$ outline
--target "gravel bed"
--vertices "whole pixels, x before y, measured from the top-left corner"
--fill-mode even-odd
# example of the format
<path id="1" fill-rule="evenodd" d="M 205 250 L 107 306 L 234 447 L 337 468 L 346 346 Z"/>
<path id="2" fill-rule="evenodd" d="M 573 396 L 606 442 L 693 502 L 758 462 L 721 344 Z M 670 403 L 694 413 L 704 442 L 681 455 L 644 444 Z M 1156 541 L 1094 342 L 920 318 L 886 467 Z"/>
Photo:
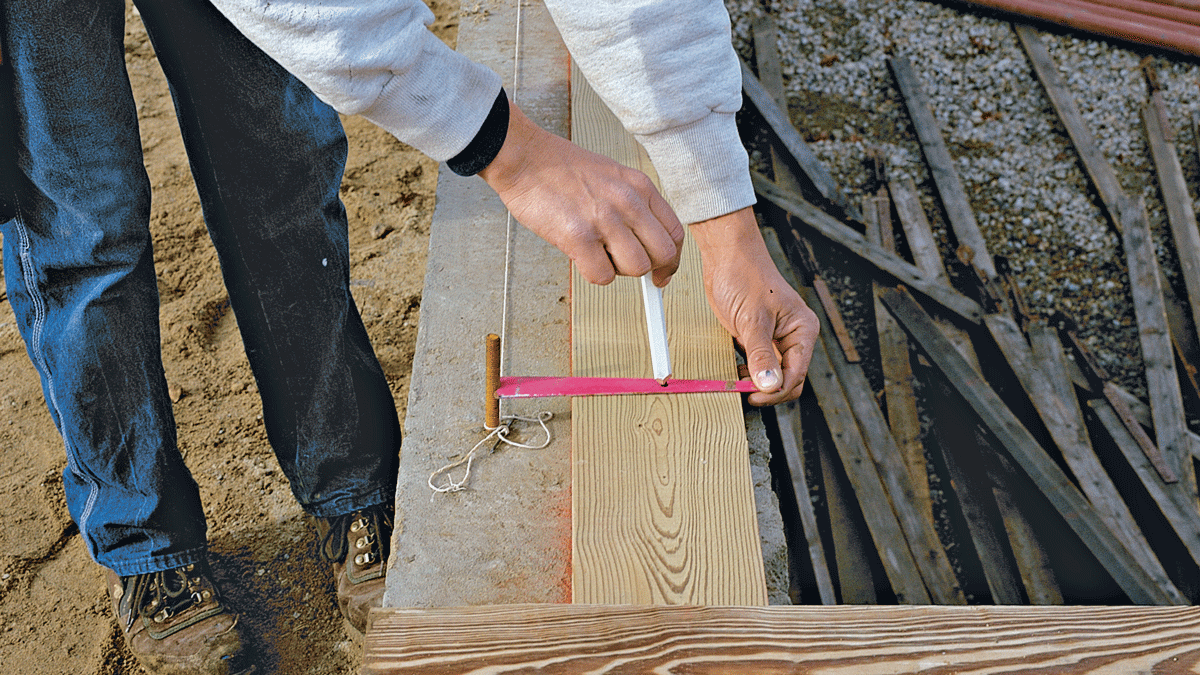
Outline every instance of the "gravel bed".
<path id="1" fill-rule="evenodd" d="M 914 0 L 728 0 L 738 50 L 752 63 L 751 24 L 764 12 L 775 18 L 792 120 L 853 201 L 876 187 L 867 153 L 874 146 L 885 150 L 892 177 L 909 176 L 918 184 L 946 260 L 954 260 L 951 240 L 934 197 L 933 185 L 904 104 L 885 62 L 890 54 L 908 57 L 924 86 L 992 254 L 1008 256 L 1033 313 L 1048 315 L 1059 308 L 1079 319 L 1082 336 L 1115 380 L 1144 399 L 1145 385 L 1123 248 L 1009 23 L 953 6 Z M 1042 34 L 1083 115 L 1128 194 L 1145 196 L 1159 259 L 1169 280 L 1185 296 L 1140 114 L 1148 91 L 1139 65 L 1146 55 L 1154 57 L 1187 179 L 1195 197 L 1200 164 L 1191 119 L 1197 106 L 1200 66 L 1183 57 L 1058 31 Z"/>

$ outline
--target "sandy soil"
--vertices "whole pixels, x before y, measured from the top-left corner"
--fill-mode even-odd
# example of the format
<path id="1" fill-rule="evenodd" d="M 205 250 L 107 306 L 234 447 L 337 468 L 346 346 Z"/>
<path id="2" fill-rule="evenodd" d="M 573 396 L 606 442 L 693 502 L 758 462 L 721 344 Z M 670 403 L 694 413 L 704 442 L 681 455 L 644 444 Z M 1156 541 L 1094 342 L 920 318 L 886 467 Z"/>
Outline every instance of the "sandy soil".
<path id="1" fill-rule="evenodd" d="M 261 421 L 260 404 L 200 212 L 166 84 L 136 12 L 128 11 L 126 58 L 139 110 L 146 164 L 154 191 L 151 225 L 162 300 L 163 358 L 168 379 L 179 398 L 175 405 L 180 446 L 201 490 L 206 507 L 213 564 L 233 604 L 242 612 L 268 672 L 285 675 L 355 673 L 360 653 L 344 630 L 333 599 L 331 574 L 319 555 L 313 527 L 296 504 L 268 446 Z M 61 474 L 66 463 L 61 440 L 47 413 L 36 373 L 30 365 L 6 300 L 0 299 L 0 518 L 0 661 L 13 675 L 141 673 L 124 645 L 105 596 L 101 569 L 91 561 L 64 504 Z M 403 417 L 416 332 L 427 241 L 437 171 L 435 164 L 361 119 L 347 119 L 351 153 L 341 194 L 349 212 L 353 291 Z M 439 17 L 434 31 L 451 43 L 457 34 L 457 0 L 429 0 Z"/>

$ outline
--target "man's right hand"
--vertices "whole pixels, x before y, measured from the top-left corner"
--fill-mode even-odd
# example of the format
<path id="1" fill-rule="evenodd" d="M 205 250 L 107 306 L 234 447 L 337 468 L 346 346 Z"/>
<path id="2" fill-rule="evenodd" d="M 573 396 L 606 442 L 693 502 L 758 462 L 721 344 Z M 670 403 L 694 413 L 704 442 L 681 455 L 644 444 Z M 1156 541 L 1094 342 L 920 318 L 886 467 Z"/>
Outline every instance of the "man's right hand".
<path id="1" fill-rule="evenodd" d="M 583 149 L 538 127 L 511 102 L 508 134 L 498 156 L 478 174 L 494 189 L 517 221 L 565 253 L 587 281 L 602 285 L 610 283 L 617 275 L 640 276 L 652 271 L 655 284 L 664 287 L 678 268 L 685 231 L 679 219 L 645 174 Z"/>

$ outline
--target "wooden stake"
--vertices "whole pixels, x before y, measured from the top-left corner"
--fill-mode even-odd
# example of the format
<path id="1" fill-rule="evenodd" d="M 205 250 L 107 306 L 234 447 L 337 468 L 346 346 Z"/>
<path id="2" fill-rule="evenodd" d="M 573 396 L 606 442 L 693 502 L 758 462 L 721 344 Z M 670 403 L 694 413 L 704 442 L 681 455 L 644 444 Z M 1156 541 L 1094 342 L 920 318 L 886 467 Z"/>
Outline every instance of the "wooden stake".
<path id="1" fill-rule="evenodd" d="M 499 400 L 496 395 L 496 391 L 499 386 L 500 376 L 500 360 L 501 348 L 499 335 L 489 333 L 485 338 L 485 350 L 486 354 L 485 371 L 485 424 L 490 430 L 500 426 L 499 405 Z"/>

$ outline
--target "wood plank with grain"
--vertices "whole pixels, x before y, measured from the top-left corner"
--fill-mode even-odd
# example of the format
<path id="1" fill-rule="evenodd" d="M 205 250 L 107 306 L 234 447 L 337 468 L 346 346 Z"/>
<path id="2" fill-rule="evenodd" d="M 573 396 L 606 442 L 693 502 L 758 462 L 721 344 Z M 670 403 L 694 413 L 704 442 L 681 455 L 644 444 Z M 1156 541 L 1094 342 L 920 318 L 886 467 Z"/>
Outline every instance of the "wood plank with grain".
<path id="1" fill-rule="evenodd" d="M 1014 24 L 1014 29 L 1036 74 L 1073 143 L 1087 174 L 1105 206 L 1111 223 L 1117 232 L 1123 232 L 1125 217 L 1138 217 L 1138 214 L 1124 214 L 1122 209 L 1129 205 L 1129 199 L 1123 190 L 1111 165 L 1107 160 L 1081 115 L 1070 91 L 1058 73 L 1058 69 L 1045 44 L 1034 29 L 1026 25 Z M 1160 272 L 1160 286 L 1173 349 L 1184 364 L 1200 364 L 1200 342 L 1197 337 L 1197 324 L 1192 320 L 1190 308 L 1178 298 Z"/>
<path id="2" fill-rule="evenodd" d="M 1157 447 L 1180 480 L 1176 486 L 1194 502 L 1196 498 L 1196 479 L 1187 435 L 1186 419 L 1163 297 L 1163 284 L 1143 201 L 1140 197 L 1136 200 L 1124 199 L 1122 203 L 1123 244 L 1129 271 L 1130 287 L 1137 324 Z"/>
<path id="3" fill-rule="evenodd" d="M 573 601 L 581 603 L 630 604 L 766 604 L 766 590 L 741 404 L 737 394 L 685 395 L 625 397 L 585 397 L 572 400 L 573 484 Z M 650 365 L 637 279 L 621 278 L 605 288 L 589 284 L 574 271 L 572 285 L 572 369 L 575 376 L 647 377 Z M 681 378 L 736 379 L 732 340 L 710 312 L 702 286 L 698 252 L 689 235 L 681 267 L 664 296 L 675 376 Z M 608 111 L 575 68 L 572 77 L 572 141 L 652 174 L 644 152 Z"/>
<path id="4" fill-rule="evenodd" d="M 1180 267 L 1188 294 L 1188 304 L 1191 310 L 1193 323 L 1200 326 L 1200 232 L 1197 228 L 1196 215 L 1175 144 L 1169 137 L 1169 129 L 1165 128 L 1161 117 L 1157 112 L 1162 104 L 1162 91 L 1156 91 L 1152 96 L 1152 101 L 1142 109 L 1142 115 L 1170 226 Z"/>
<path id="5" fill-rule="evenodd" d="M 822 604 L 830 605 L 837 604 L 837 598 L 819 529 L 816 512 L 808 489 L 808 478 L 812 468 L 806 465 L 803 448 L 801 418 L 798 400 L 774 406 L 781 442 L 791 478 L 792 487 L 818 591 Z M 779 271 L 793 288 L 798 288 L 802 285 L 786 256 L 777 234 L 772 228 L 763 227 L 762 233 L 769 252 Z"/>
<path id="6" fill-rule="evenodd" d="M 920 305 L 909 294 L 890 288 L 884 295 L 884 301 L 921 347 L 927 358 L 937 364 L 951 384 L 966 401 L 992 434 L 1050 502 L 1076 534 L 1132 601 L 1139 604 L 1151 604 L 1163 601 L 1163 593 L 1119 540 L 1107 535 L 1107 528 L 1091 506 L 1058 465 L 1046 453 L 987 383 L 983 381 L 957 353 L 936 327 Z"/>
<path id="7" fill-rule="evenodd" d="M 872 281 L 874 313 L 882 373 L 884 378 L 884 401 L 887 411 L 887 419 L 901 456 L 908 470 L 913 489 L 913 501 L 922 516 L 933 522 L 932 498 L 929 489 L 929 479 L 920 420 L 913 384 L 913 373 L 907 336 L 891 314 L 883 305 L 879 295 L 881 287 L 878 281 Z M 885 207 L 878 198 L 865 197 L 863 211 L 868 227 L 868 238 L 894 253 L 891 226 L 880 216 Z M 878 226 L 871 227 L 873 220 Z"/>
<path id="8" fill-rule="evenodd" d="M 511 605 L 475 608 L 374 610 L 364 653 L 364 675 L 467 675 L 531 673 L 630 675 L 648 673 L 667 675 L 866 673 L 952 672 L 1049 674 L 1193 672 L 1200 657 L 1200 607 L 616 607 L 565 605 Z"/>

